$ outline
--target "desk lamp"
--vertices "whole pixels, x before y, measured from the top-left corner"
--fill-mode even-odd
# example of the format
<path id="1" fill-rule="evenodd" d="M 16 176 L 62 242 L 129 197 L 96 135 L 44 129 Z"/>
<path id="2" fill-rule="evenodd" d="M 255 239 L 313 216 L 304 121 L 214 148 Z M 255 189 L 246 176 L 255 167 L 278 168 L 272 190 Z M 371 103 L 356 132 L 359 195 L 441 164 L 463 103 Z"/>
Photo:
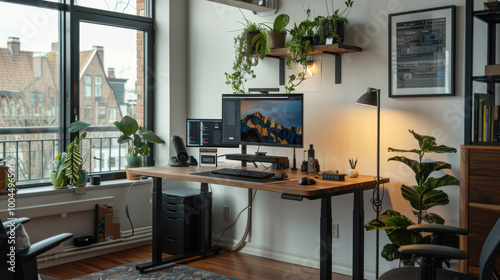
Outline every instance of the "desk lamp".
<path id="1" fill-rule="evenodd" d="M 374 195 L 375 196 L 372 200 L 372 204 L 376 213 L 376 217 L 378 220 L 380 215 L 381 209 L 381 205 L 379 189 L 380 163 L 380 89 L 371 88 L 369 87 L 365 93 L 356 101 L 356 104 L 365 105 L 370 106 L 377 107 L 377 160 L 376 183 L 376 187 Z M 376 230 L 376 279 L 378 279 L 379 273 L 379 230 Z"/>

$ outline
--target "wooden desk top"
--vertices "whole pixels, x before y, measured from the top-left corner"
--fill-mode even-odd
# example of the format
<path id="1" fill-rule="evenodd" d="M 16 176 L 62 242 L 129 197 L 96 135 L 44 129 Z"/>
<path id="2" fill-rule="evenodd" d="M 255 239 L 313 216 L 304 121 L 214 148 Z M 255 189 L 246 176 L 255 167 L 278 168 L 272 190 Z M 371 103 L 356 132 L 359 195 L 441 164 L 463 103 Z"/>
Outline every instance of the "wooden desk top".
<path id="1" fill-rule="evenodd" d="M 375 176 L 360 176 L 357 178 L 350 178 L 346 176 L 345 181 L 336 181 L 324 180 L 311 176 L 307 176 L 316 179 L 317 185 L 298 185 L 299 178 L 306 177 L 305 172 L 297 171 L 285 171 L 288 175 L 288 180 L 279 180 L 271 182 L 261 183 L 242 181 L 235 179 L 230 179 L 193 175 L 189 173 L 208 172 L 217 168 L 211 167 L 201 167 L 197 166 L 185 167 L 159 166 L 148 167 L 129 168 L 128 171 L 134 174 L 171 179 L 195 182 L 206 183 L 228 186 L 244 188 L 299 195 L 309 197 L 317 197 L 338 195 L 358 191 L 373 189 L 376 185 Z M 390 181 L 388 178 L 382 178 L 379 183 L 386 183 Z"/>

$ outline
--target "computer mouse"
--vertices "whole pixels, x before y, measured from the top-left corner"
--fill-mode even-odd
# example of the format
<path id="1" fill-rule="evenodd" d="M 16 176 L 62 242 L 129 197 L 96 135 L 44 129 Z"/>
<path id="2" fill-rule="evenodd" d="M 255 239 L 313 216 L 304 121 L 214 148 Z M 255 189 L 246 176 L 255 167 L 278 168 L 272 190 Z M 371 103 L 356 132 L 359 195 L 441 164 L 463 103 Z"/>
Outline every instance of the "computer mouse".
<path id="1" fill-rule="evenodd" d="M 315 185 L 316 183 L 317 182 L 313 179 L 308 177 L 304 177 L 300 179 L 298 184 L 301 185 Z"/>

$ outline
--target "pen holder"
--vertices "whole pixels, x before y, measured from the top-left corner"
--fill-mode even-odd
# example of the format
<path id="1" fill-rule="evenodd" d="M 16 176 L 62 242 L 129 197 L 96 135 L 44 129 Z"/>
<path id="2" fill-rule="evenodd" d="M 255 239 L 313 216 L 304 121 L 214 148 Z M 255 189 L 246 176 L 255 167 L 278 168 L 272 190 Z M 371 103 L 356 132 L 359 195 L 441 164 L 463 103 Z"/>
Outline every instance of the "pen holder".
<path id="1" fill-rule="evenodd" d="M 353 178 L 357 178 L 359 175 L 359 173 L 357 169 L 350 169 L 348 172 L 348 177 Z"/>

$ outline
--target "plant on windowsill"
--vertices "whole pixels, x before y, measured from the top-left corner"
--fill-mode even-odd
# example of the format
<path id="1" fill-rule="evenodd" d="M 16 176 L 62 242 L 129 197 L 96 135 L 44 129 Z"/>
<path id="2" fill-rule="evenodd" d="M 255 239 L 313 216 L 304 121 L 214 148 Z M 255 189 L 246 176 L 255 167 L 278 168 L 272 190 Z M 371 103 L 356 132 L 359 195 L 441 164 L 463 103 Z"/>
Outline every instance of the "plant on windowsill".
<path id="1" fill-rule="evenodd" d="M 268 34 L 264 24 L 251 22 L 242 14 L 245 22 L 241 22 L 244 26 L 238 35 L 234 39 L 235 58 L 233 64 L 232 71 L 231 73 L 225 72 L 226 80 L 225 84 L 230 85 L 234 94 L 245 94 L 244 82 L 245 82 L 256 77 L 253 68 L 258 65 L 259 58 L 252 55 L 253 49 L 259 53 L 261 59 L 264 59 L 266 53 L 270 51 L 268 44 Z M 261 34 L 253 44 L 253 39 L 259 34 Z"/>
<path id="2" fill-rule="evenodd" d="M 456 153 L 457 149 L 443 145 L 437 145 L 435 137 L 420 135 L 410 129 L 410 131 L 419 144 L 419 149 L 404 150 L 388 147 L 388 152 L 406 152 L 418 154 L 418 161 L 404 156 L 397 156 L 387 159 L 390 161 L 397 161 L 403 163 L 409 167 L 414 171 L 417 184 L 416 186 L 407 186 L 403 184 L 401 188 L 403 198 L 409 201 L 414 210 L 412 211 L 417 218 L 417 223 L 420 224 L 424 221 L 428 223 L 444 224 L 445 220 L 436 213 L 427 213 L 428 209 L 438 205 L 445 205 L 449 203 L 448 195 L 438 188 L 451 185 L 459 185 L 459 180 L 450 175 L 445 175 L 439 178 L 429 177 L 432 172 L 451 168 L 451 164 L 440 161 L 421 161 L 426 153 Z M 430 236 L 423 236 L 417 232 L 411 232 L 406 230 L 407 227 L 415 224 L 412 220 L 394 210 L 388 210 L 381 214 L 379 219 L 374 219 L 365 225 L 365 230 L 384 230 L 391 243 L 384 246 L 381 255 L 388 261 L 399 259 L 404 263 L 411 263 L 416 260 L 415 256 L 401 254 L 397 251 L 400 246 L 414 244 L 428 244 L 430 240 Z M 445 244 L 458 246 L 458 237 L 455 235 L 447 235 L 445 238 Z"/>
<path id="3" fill-rule="evenodd" d="M 122 144 L 127 143 L 128 147 L 128 155 L 126 158 L 126 163 L 127 179 L 132 180 L 139 180 L 141 176 L 137 175 L 129 174 L 128 169 L 132 167 L 138 167 L 143 166 L 143 156 L 149 156 L 150 152 L 150 149 L 146 142 L 158 144 L 166 143 L 162 139 L 151 130 L 147 130 L 139 126 L 137 121 L 131 117 L 127 115 L 120 122 L 116 121 L 114 124 L 123 134 L 118 138 L 117 143 Z"/>
<path id="4" fill-rule="evenodd" d="M 82 167 L 90 153 L 91 147 L 85 152 L 83 157 L 81 156 L 80 147 L 80 143 L 87 135 L 86 131 L 79 136 L 76 137 L 68 146 L 65 152 L 58 154 L 52 164 L 54 169 L 51 173 L 51 178 L 54 188 L 65 188 L 67 184 L 74 186 L 84 186 L 88 180 L 88 172 L 82 169 Z M 67 133 L 77 133 L 91 125 L 92 124 L 82 121 L 75 121 L 70 124 L 70 126 Z"/>
<path id="5" fill-rule="evenodd" d="M 13 194 L 17 193 L 18 189 L 16 186 L 16 177 L 15 173 L 14 164 L 11 164 L 7 162 L 13 159 L 9 155 L 9 157 L 3 158 L 0 159 L 0 195 L 6 195 Z"/>

